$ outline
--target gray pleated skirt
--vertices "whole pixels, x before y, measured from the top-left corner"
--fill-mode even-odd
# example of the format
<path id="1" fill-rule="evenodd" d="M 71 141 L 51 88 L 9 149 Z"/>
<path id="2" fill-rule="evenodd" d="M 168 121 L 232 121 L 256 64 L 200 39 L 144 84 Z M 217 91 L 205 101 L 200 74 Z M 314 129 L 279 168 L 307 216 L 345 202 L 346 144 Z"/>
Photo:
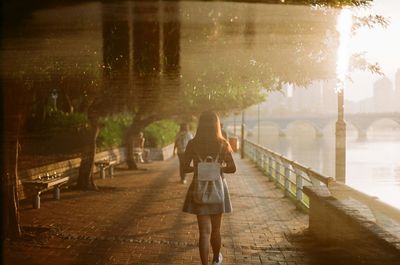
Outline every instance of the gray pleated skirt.
<path id="1" fill-rule="evenodd" d="M 192 198 L 193 198 L 193 193 L 195 177 L 194 177 L 188 189 L 184 203 L 183 208 L 183 212 L 198 215 L 212 215 L 217 214 L 228 213 L 232 212 L 232 207 L 228 187 L 225 179 L 223 179 L 224 195 L 224 202 L 219 204 L 199 204 L 194 202 Z"/>

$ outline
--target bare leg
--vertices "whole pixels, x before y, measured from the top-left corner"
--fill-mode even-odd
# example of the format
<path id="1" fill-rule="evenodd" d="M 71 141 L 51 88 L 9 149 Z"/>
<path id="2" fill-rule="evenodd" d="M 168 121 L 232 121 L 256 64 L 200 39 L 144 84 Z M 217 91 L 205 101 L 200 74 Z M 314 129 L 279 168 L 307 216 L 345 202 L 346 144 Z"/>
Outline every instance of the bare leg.
<path id="1" fill-rule="evenodd" d="M 211 215 L 212 232 L 211 233 L 211 244 L 213 252 L 213 261 L 216 261 L 219 255 L 221 248 L 221 237 L 220 230 L 222 219 L 222 214 L 219 214 L 215 215 Z"/>
<path id="2" fill-rule="evenodd" d="M 185 173 L 183 169 L 184 158 L 184 154 L 178 154 L 179 161 L 179 165 L 180 171 L 181 182 L 184 182 L 186 179 Z"/>
<path id="3" fill-rule="evenodd" d="M 199 230 L 199 249 L 202 265 L 208 265 L 209 244 L 210 240 L 211 228 L 210 216 L 206 215 L 197 215 L 198 224 Z"/>

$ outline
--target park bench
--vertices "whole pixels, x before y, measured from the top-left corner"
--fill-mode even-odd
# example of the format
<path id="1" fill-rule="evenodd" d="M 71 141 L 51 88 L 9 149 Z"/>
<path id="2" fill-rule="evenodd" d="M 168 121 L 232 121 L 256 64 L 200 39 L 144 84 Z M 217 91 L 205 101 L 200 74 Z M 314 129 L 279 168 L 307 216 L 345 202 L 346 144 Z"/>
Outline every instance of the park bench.
<path id="1" fill-rule="evenodd" d="M 60 187 L 65 184 L 69 181 L 69 177 L 68 176 L 62 177 L 55 174 L 51 176 L 47 175 L 34 180 L 22 180 L 22 184 L 27 187 L 31 192 L 32 190 L 34 195 L 33 202 L 33 208 L 38 209 L 40 208 L 40 195 L 44 192 L 52 189 L 54 190 L 54 194 L 53 195 L 54 199 L 59 200 L 60 198 Z"/>
<path id="2" fill-rule="evenodd" d="M 114 171 L 114 167 L 117 163 L 117 161 L 113 160 L 109 160 L 105 159 L 105 160 L 96 161 L 95 164 L 99 169 L 100 171 L 100 177 L 103 179 L 105 179 L 105 170 L 108 169 L 108 174 L 110 178 L 113 178 Z"/>

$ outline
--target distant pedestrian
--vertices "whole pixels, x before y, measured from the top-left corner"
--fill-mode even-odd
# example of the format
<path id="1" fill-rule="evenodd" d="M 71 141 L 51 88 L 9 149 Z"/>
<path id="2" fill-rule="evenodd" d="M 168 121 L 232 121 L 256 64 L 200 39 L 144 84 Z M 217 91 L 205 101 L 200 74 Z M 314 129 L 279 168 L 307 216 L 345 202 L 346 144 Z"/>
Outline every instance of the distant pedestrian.
<path id="1" fill-rule="evenodd" d="M 186 182 L 186 174 L 183 170 L 183 157 L 186 147 L 188 143 L 193 137 L 192 133 L 189 131 L 189 127 L 186 123 L 182 123 L 180 126 L 180 130 L 176 136 L 173 153 L 175 156 L 176 152 L 178 154 L 179 162 L 180 173 L 181 183 L 185 184 Z"/>
<path id="2" fill-rule="evenodd" d="M 184 202 L 183 211 L 189 213 L 197 215 L 198 226 L 199 230 L 199 249 L 202 265 L 208 265 L 209 247 L 211 242 L 213 254 L 212 265 L 221 265 L 223 257 L 221 253 L 221 236 L 220 231 L 223 213 L 230 213 L 232 209 L 228 188 L 223 173 L 233 173 L 237 170 L 232 157 L 232 150 L 227 140 L 222 137 L 220 123 L 217 113 L 206 111 L 201 114 L 196 134 L 194 138 L 188 143 L 184 156 L 183 166 L 186 173 L 194 172 L 194 176 L 191 185 L 190 185 Z M 205 174 L 199 169 L 201 165 L 207 164 L 206 159 L 212 160 L 214 165 L 218 165 L 216 172 L 217 176 L 215 181 L 208 181 L 201 183 L 200 176 Z M 213 190 L 220 185 L 219 193 L 221 198 L 218 198 L 218 194 L 213 198 L 210 193 L 205 192 L 204 201 L 199 202 L 199 187 L 205 183 L 212 183 L 212 185 L 207 187 Z M 214 198 L 216 202 L 211 202 Z M 193 160 L 193 166 L 190 165 Z"/>
<path id="3" fill-rule="evenodd" d="M 135 152 L 141 155 L 139 155 L 139 161 L 137 162 L 147 163 L 151 160 L 149 160 L 149 156 L 150 150 L 147 148 L 145 148 L 145 140 L 143 132 L 140 131 L 136 136 L 134 139 L 134 144 L 133 142 L 134 148 L 134 152 Z"/>

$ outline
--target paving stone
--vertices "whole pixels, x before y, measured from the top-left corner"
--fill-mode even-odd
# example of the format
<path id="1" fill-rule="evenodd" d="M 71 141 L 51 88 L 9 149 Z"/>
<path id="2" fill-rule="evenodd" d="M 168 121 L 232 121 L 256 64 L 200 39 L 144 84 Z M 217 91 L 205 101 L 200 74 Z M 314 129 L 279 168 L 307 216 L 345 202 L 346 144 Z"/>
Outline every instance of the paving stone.
<path id="1" fill-rule="evenodd" d="M 45 200 L 46 196 L 51 198 L 52 194 L 44 194 L 41 209 L 32 209 L 30 204 L 22 203 L 21 216 L 21 225 L 35 229 L 47 228 L 47 232 L 37 233 L 33 239 L 5 243 L 3 264 L 12 265 L 51 265 L 56 264 L 67 265 L 144 264 L 148 265 L 177 264 L 200 264 L 197 245 L 198 239 L 197 222 L 195 216 L 183 213 L 181 209 L 188 185 L 180 185 L 177 158 L 166 161 L 140 165 L 148 170 L 131 171 L 122 166 L 116 169 L 114 179 L 95 179 L 101 191 L 95 192 L 87 192 L 72 190 L 63 191 L 61 201 Z M 345 262 L 355 260 L 345 257 L 333 261 L 337 263 L 329 263 L 330 255 L 334 255 L 338 252 L 325 252 L 316 245 L 308 233 L 308 216 L 298 210 L 272 183 L 248 161 L 235 156 L 238 172 L 232 175 L 226 175 L 231 194 L 233 213 L 224 215 L 222 228 L 224 264 L 300 265 L 305 264 L 357 264 Z M 327 254 L 322 260 L 327 262 L 321 263 L 320 253 Z"/>

